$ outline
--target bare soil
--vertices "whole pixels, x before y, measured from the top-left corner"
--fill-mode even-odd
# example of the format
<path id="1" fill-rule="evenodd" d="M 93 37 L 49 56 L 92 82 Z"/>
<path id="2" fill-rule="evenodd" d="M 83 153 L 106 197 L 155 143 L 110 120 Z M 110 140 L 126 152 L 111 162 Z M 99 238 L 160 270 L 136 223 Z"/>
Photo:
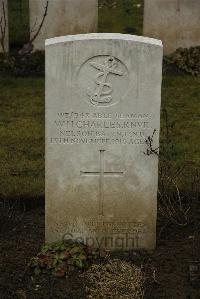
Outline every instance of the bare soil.
<path id="1" fill-rule="evenodd" d="M 4 299 L 17 298 L 24 299 L 55 298 L 76 299 L 87 298 L 86 290 L 87 286 L 87 281 L 85 281 L 78 271 L 71 274 L 66 278 L 57 278 L 47 274 L 35 276 L 31 270 L 27 265 L 31 257 L 35 256 L 39 251 L 44 241 L 44 206 L 40 207 L 32 208 L 23 213 L 21 220 L 13 220 L 3 227 L 0 237 L 0 246 L 1 250 L 0 259 L 0 298 Z M 125 254 L 119 254 L 120 258 L 135 262 L 136 264 L 143 265 L 148 277 L 145 289 L 145 299 L 200 299 L 200 285 L 196 282 L 193 286 L 190 281 L 190 277 L 189 266 L 191 261 L 199 260 L 199 249 L 195 242 L 195 222 L 186 227 L 168 226 L 159 237 L 156 250 L 151 254 L 137 254 L 133 253 Z M 161 228 L 158 227 L 158 235 Z"/>

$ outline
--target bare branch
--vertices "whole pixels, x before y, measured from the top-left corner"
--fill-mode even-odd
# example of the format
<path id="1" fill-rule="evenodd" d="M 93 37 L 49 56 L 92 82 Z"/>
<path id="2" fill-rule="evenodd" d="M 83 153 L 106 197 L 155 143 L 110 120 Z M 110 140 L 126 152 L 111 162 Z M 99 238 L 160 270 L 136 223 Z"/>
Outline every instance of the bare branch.
<path id="1" fill-rule="evenodd" d="M 44 23 L 44 21 L 47 15 L 48 5 L 49 5 L 49 1 L 47 1 L 46 4 L 45 10 L 40 24 L 34 36 L 30 39 L 30 43 L 32 44 L 32 43 L 36 38 L 39 34 L 42 27 Z M 32 31 L 33 33 L 33 29 L 32 27 Z M 35 28 L 35 25 L 34 26 Z"/>
<path id="2" fill-rule="evenodd" d="M 36 31 L 36 29 L 35 29 L 37 22 L 37 17 L 33 26 L 30 31 L 30 36 L 31 34 L 32 33 Z"/>
<path id="3" fill-rule="evenodd" d="M 154 136 L 156 132 L 156 129 L 154 129 L 152 136 L 148 136 L 146 140 L 145 139 L 146 146 L 147 144 L 147 149 L 145 153 L 144 151 L 144 154 L 149 156 L 150 155 L 154 154 L 158 156 L 159 154 L 159 147 L 155 148 L 153 148 L 153 142 Z"/>
<path id="4" fill-rule="evenodd" d="M 46 18 L 48 9 L 49 1 L 46 1 L 46 4 L 43 16 L 40 24 L 39 25 L 37 30 L 34 28 L 36 28 L 37 18 L 36 19 L 36 20 L 33 26 L 30 31 L 30 34 L 36 31 L 37 32 L 32 36 L 34 37 L 30 38 L 29 42 L 22 47 L 22 49 L 20 49 L 18 53 L 20 54 L 18 55 L 22 55 L 31 53 L 33 49 L 33 42 L 37 37 L 39 34 L 44 23 L 45 19 Z"/>

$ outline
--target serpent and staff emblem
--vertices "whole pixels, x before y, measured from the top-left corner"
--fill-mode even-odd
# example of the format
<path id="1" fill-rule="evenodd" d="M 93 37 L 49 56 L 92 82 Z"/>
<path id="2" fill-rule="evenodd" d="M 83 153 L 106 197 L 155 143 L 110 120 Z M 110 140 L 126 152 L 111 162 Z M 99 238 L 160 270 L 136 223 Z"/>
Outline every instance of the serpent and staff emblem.
<path id="1" fill-rule="evenodd" d="M 108 104 L 112 103 L 112 91 L 113 93 L 112 83 L 107 81 L 108 79 L 108 75 L 110 74 L 119 76 L 123 76 L 123 74 L 122 70 L 118 70 L 118 63 L 117 59 L 112 56 L 107 56 L 103 65 L 95 62 L 90 62 L 90 66 L 100 71 L 96 76 L 95 81 L 96 87 L 94 91 L 88 90 L 88 94 L 90 101 L 91 104 L 96 106 L 104 104 Z"/>

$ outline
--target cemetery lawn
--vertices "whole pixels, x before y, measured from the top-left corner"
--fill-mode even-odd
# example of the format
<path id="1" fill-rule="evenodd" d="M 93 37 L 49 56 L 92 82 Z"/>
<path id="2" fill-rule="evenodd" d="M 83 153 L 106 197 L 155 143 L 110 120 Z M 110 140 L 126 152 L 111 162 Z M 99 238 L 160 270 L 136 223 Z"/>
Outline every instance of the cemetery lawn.
<path id="1" fill-rule="evenodd" d="M 160 136 L 161 142 L 160 148 L 161 152 L 161 160 L 163 156 L 169 160 L 173 161 L 176 166 L 181 166 L 181 164 L 191 164 L 195 167 L 199 166 L 200 159 L 199 152 L 200 141 L 198 128 L 200 124 L 200 112 L 199 108 L 200 96 L 200 77 L 194 77 L 184 75 L 186 76 L 164 76 L 163 79 L 162 89 L 161 120 L 161 132 Z M 169 136 L 167 137 L 166 127 L 168 126 Z M 167 122 L 166 119 L 166 111 L 167 113 Z"/>
<path id="2" fill-rule="evenodd" d="M 88 286 L 87 280 L 83 278 L 82 273 L 77 271 L 65 278 L 57 278 L 49 274 L 36 276 L 27 265 L 32 257 L 37 255 L 44 241 L 44 219 L 45 215 L 44 208 L 44 78 L 20 78 L 8 76 L 0 78 L 0 103 L 1 107 L 0 122 L 0 158 L 0 246 L 1 250 L 0 261 L 0 268 L 2 267 L 0 278 L 0 297 L 8 299 L 18 298 L 22 299 L 31 298 L 68 298 L 73 299 L 86 298 Z M 149 255 L 144 252 L 140 257 L 133 254 L 125 256 L 121 254 L 119 258 L 140 266 L 143 265 L 148 276 L 145 287 L 145 299 L 172 298 L 176 299 L 183 298 L 200 298 L 200 292 L 198 288 L 193 288 L 189 281 L 189 269 L 190 261 L 195 261 L 199 259 L 199 247 L 195 248 L 197 238 L 200 210 L 199 212 L 197 199 L 196 206 L 191 206 L 192 214 L 192 221 L 185 228 L 170 224 L 160 233 L 166 223 L 158 221 L 157 232 L 157 246 L 153 254 Z M 175 169 L 188 165 L 191 169 L 182 180 L 182 191 L 187 193 L 190 189 L 189 184 L 192 174 L 199 166 L 199 134 L 198 130 L 199 124 L 200 77 L 184 76 L 164 76 L 162 90 L 162 111 L 168 111 L 161 114 L 161 153 L 160 160 L 166 160 L 171 163 Z M 25 204 L 26 211 L 13 208 L 13 203 L 17 200 Z M 166 127 L 167 127 L 170 135 L 166 137 Z M 4 206 L 4 201 L 11 203 Z"/>
<path id="3" fill-rule="evenodd" d="M 44 241 L 44 115 L 44 78 L 28 78 L 0 77 L 0 84 L 1 93 L 0 98 L 1 109 L 0 122 L 0 138 L 1 142 L 0 151 L 0 199 L 9 199 L 10 205 L 3 206 L 2 201 L 0 207 L 0 246 L 1 250 L 0 265 L 2 269 L 0 277 L 0 297 L 8 299 L 19 298 L 68 298 L 73 299 L 86 298 L 87 280 L 82 277 L 82 272 L 75 272 L 66 278 L 57 278 L 51 275 L 44 275 L 35 276 L 32 270 L 27 266 L 31 258 L 37 255 Z M 189 281 L 189 266 L 191 260 L 198 260 L 199 250 L 194 248 L 194 239 L 197 232 L 195 226 L 200 221 L 199 217 L 200 213 L 197 208 L 191 208 L 195 211 L 192 215 L 193 221 L 185 227 L 180 227 L 172 224 L 168 225 L 160 236 L 161 230 L 166 223 L 158 223 L 157 232 L 158 241 L 155 252 L 151 255 L 144 254 L 138 257 L 134 254 L 129 256 L 120 255 L 120 259 L 139 265 L 144 265 L 150 275 L 145 287 L 145 299 L 160 298 L 199 298 L 199 289 L 192 288 Z M 199 164 L 198 150 L 199 146 L 198 118 L 198 108 L 200 97 L 200 78 L 189 76 L 164 76 L 162 91 L 162 109 L 167 111 L 167 122 L 165 120 L 166 113 L 162 113 L 161 126 L 161 158 L 172 162 L 175 169 L 188 163 L 194 173 Z M 25 204 L 26 211 L 12 209 L 12 203 L 18 199 Z M 188 184 L 191 175 L 187 173 L 183 183 L 183 191 L 188 192 Z M 169 136 L 166 138 L 166 124 L 169 130 Z M 40 207 L 29 208 L 43 203 Z"/>
<path id="4" fill-rule="evenodd" d="M 99 9 L 98 11 L 99 17 L 98 32 L 108 32 L 112 33 L 112 32 L 116 33 L 116 32 L 129 34 L 142 35 L 143 13 L 143 0 L 123 0 L 109 1 L 105 4 L 106 1 L 102 0 L 99 0 Z"/>
<path id="5" fill-rule="evenodd" d="M 18 198 L 27 200 L 31 203 L 33 198 L 36 202 L 40 199 L 44 198 L 44 78 L 25 78 L 3 77 L 0 80 L 0 87 L 1 91 L 0 100 L 1 109 L 0 122 L 0 138 L 1 142 L 0 153 L 1 157 L 0 162 L 0 198 Z M 200 77 L 194 77 L 189 76 L 164 76 L 163 80 L 162 95 L 162 110 L 167 112 L 167 124 L 165 119 L 166 113 L 162 113 L 161 120 L 161 159 L 166 159 L 172 162 L 175 168 L 187 165 L 191 165 L 193 169 L 199 167 L 199 157 L 198 150 L 200 146 L 199 129 L 199 114 L 200 88 Z M 169 136 L 166 138 L 166 125 L 169 130 Z M 186 184 L 188 179 L 186 177 Z"/>
<path id="6" fill-rule="evenodd" d="M 44 78 L 26 78 L 2 77 L 0 79 L 0 88 L 1 92 L 0 99 L 1 110 L 0 121 L 0 136 L 1 140 L 0 153 L 0 198 L 31 199 L 38 199 L 44 196 Z"/>
<path id="7" fill-rule="evenodd" d="M 44 205 L 44 77 L 24 78 L 8 76 L 0 77 L 0 103 L 1 107 L 0 120 L 0 242 L 1 253 L 0 258 L 0 298 L 11 299 L 64 298 L 76 299 L 87 298 L 87 280 L 82 278 L 81 272 L 76 272 L 65 278 L 57 278 L 51 275 L 34 275 L 32 270 L 27 266 L 31 258 L 37 255 L 44 242 L 44 220 L 45 216 Z M 143 265 L 147 277 L 144 299 L 156 299 L 167 298 L 182 299 L 189 298 L 193 299 L 200 298 L 200 289 L 192 287 L 189 281 L 189 262 L 199 260 L 199 228 L 200 218 L 199 203 L 196 199 L 196 206 L 191 206 L 192 213 L 189 225 L 183 227 L 170 223 L 165 228 L 165 221 L 158 221 L 157 230 L 157 245 L 155 251 L 149 255 L 144 252 L 140 257 L 135 254 L 118 256 L 123 260 L 127 260 L 139 266 Z M 198 150 L 200 146 L 199 127 L 200 77 L 184 76 L 168 76 L 163 76 L 160 146 L 160 161 L 176 170 L 186 166 L 187 170 L 181 180 L 181 191 L 190 194 L 191 181 L 200 165 Z M 143 9 L 143 0 L 99 0 L 99 17 L 98 32 L 116 32 L 142 35 Z M 9 0 L 9 19 L 10 39 L 12 51 L 18 49 L 28 40 L 29 30 L 28 0 Z M 23 202 L 26 210 L 16 208 L 14 202 Z"/>

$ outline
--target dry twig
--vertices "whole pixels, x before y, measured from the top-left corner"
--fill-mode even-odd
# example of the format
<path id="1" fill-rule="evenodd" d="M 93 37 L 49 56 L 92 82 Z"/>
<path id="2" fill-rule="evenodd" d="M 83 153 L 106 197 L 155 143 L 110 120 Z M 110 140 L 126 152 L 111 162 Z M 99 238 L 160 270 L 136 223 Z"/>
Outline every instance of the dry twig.
<path id="1" fill-rule="evenodd" d="M 156 132 L 156 129 L 154 129 L 152 136 L 148 136 L 148 137 L 145 141 L 145 142 L 147 146 L 146 152 L 144 152 L 144 154 L 149 156 L 153 154 L 157 155 L 158 157 L 159 153 L 159 147 L 155 148 L 153 148 L 154 136 Z"/>
<path id="2" fill-rule="evenodd" d="M 18 53 L 21 55 L 29 54 L 33 49 L 33 43 L 35 39 L 36 39 L 40 32 L 43 26 L 45 19 L 46 18 L 48 9 L 49 1 L 46 1 L 46 5 L 45 7 L 43 16 L 41 21 L 37 29 L 36 30 L 37 18 L 33 26 L 30 31 L 30 37 L 31 35 L 31 33 L 35 32 L 35 33 L 30 39 L 30 41 L 21 48 Z"/>
<path id="3" fill-rule="evenodd" d="M 187 198 L 182 195 L 181 194 L 178 185 L 174 179 L 170 177 L 165 177 L 163 182 L 162 185 L 162 190 L 158 190 L 159 198 L 159 203 L 158 207 L 160 214 L 173 223 L 180 226 L 186 226 L 188 223 L 188 216 L 190 209 L 190 204 L 187 199 Z M 162 177 L 161 180 L 163 179 Z"/>
<path id="4" fill-rule="evenodd" d="M 87 298 L 100 299 L 108 298 L 109 299 L 113 298 L 126 299 L 140 299 L 144 298 L 144 276 L 141 268 L 135 266 L 134 264 L 117 259 L 108 259 L 108 261 L 101 264 L 92 265 L 90 269 L 86 273 L 82 274 L 88 283 L 87 290 Z"/>

